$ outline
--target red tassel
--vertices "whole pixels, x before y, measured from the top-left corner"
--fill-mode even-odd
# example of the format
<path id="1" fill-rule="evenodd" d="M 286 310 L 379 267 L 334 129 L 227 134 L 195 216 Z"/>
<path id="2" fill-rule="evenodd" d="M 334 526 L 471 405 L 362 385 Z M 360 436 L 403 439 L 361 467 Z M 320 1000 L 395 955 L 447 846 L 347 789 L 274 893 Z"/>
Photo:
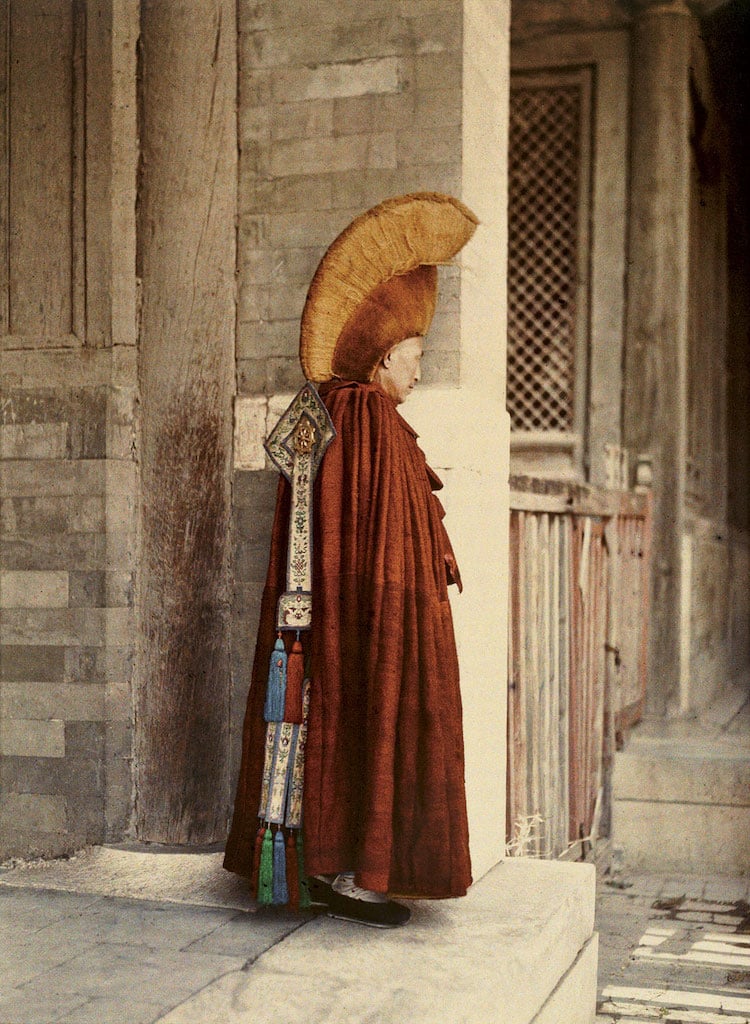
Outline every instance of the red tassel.
<path id="1" fill-rule="evenodd" d="M 298 860 L 295 833 L 291 830 L 287 833 L 286 840 L 286 870 L 289 899 L 289 904 L 295 911 L 299 910 L 300 896 L 298 874 Z"/>
<path id="2" fill-rule="evenodd" d="M 265 827 L 262 823 L 257 830 L 254 846 L 252 868 L 250 879 L 250 894 L 254 899 L 257 897 L 258 883 L 262 845 L 265 833 Z"/>
<path id="3" fill-rule="evenodd" d="M 299 724 L 303 723 L 302 702 L 302 692 L 304 677 L 304 659 L 302 645 L 297 637 L 288 656 L 287 667 L 286 693 L 284 715 L 284 722 Z"/>

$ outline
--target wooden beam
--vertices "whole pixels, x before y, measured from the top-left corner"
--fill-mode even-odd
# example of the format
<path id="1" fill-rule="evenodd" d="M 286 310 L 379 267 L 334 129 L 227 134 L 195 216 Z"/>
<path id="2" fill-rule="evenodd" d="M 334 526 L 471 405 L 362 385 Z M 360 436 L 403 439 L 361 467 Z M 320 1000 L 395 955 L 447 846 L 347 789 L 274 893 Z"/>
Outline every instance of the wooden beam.
<path id="1" fill-rule="evenodd" d="M 188 3 L 145 0 L 141 16 L 141 97 L 142 179 L 139 201 L 138 271 L 142 279 L 140 377 L 142 412 L 142 517 L 140 650 L 137 695 L 137 831 L 140 839 L 168 843 L 208 843 L 224 838 L 228 810 L 229 786 L 231 448 L 234 377 L 236 158 L 236 10 L 232 0 L 192 0 Z"/>

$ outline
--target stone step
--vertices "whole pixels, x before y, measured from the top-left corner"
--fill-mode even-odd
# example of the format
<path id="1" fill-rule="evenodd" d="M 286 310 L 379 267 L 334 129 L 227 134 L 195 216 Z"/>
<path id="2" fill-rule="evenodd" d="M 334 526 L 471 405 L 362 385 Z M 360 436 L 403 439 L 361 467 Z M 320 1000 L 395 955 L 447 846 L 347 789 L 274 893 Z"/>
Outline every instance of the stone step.
<path id="1" fill-rule="evenodd" d="M 288 1024 L 407 1020 L 412 1024 L 433 1024 L 437 1020 L 473 1022 L 501 1021 L 505 1024 L 594 1024 L 598 940 L 593 932 L 594 866 L 511 858 L 491 870 L 462 900 L 412 904 L 412 922 L 405 928 L 382 934 L 324 918 L 295 932 L 267 952 L 249 971 L 230 974 L 216 981 L 162 1019 L 162 1024 L 202 1024 L 209 1019 L 235 1024 L 284 1020 Z M 290 999 L 290 979 L 296 996 Z"/>
<path id="2" fill-rule="evenodd" d="M 613 781 L 613 832 L 615 844 L 623 848 L 626 863 L 631 869 L 656 871 L 738 873 L 750 872 L 750 749 L 746 735 L 717 738 L 636 736 L 626 750 L 616 754 Z"/>
<path id="3" fill-rule="evenodd" d="M 299 915 L 273 939 L 256 948 L 275 915 L 254 913 L 245 881 L 221 870 L 221 853 L 142 852 L 135 848 L 98 848 L 71 861 L 22 866 L 0 873 L 0 891 L 31 889 L 60 890 L 115 899 L 114 914 L 124 898 L 180 904 L 188 918 L 213 906 L 249 911 L 234 918 L 226 942 L 241 940 L 245 955 L 238 968 L 233 962 L 207 983 L 201 976 L 191 994 L 172 1001 L 159 1024 L 203 1024 L 208 1020 L 229 1024 L 278 1024 L 351 1024 L 358 1021 L 407 1021 L 411 1024 L 433 1024 L 438 1021 L 516 1024 L 593 1024 L 596 1004 L 597 937 L 594 931 L 595 873 L 593 865 L 508 858 L 479 879 L 463 900 L 411 901 L 412 919 L 405 928 L 385 932 L 319 916 Z M 129 960 L 121 954 L 118 963 L 125 970 Z M 79 980 L 71 976 L 70 985 L 74 990 Z"/>

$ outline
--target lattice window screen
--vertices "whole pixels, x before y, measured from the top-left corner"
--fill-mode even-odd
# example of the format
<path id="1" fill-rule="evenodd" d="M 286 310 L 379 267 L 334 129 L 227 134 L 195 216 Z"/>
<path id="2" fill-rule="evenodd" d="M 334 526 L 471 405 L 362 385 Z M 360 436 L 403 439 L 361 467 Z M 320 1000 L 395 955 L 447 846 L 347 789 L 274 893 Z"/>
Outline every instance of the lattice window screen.
<path id="1" fill-rule="evenodd" d="M 576 322 L 581 209 L 582 155 L 582 131 L 586 98 L 581 81 L 542 84 L 532 81 L 514 85 L 511 92 L 509 192 L 509 267 L 508 404 L 513 430 L 571 432 L 576 428 L 576 351 L 579 339 Z"/>

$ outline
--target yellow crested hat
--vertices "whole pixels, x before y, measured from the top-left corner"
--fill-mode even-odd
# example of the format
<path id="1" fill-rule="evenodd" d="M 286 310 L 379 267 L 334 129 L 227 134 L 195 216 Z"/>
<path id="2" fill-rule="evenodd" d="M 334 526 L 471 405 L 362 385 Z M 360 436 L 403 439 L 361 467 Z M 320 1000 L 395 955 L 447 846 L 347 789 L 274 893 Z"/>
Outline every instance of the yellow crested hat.
<path id="1" fill-rule="evenodd" d="M 460 200 L 439 193 L 417 192 L 388 199 L 357 217 L 331 244 L 320 263 L 310 285 L 302 315 L 300 335 L 300 360 L 306 379 L 319 383 L 335 378 L 370 381 L 381 358 L 391 347 L 408 337 L 425 335 L 431 323 L 437 296 L 437 265 L 448 263 L 471 238 L 479 221 Z"/>

